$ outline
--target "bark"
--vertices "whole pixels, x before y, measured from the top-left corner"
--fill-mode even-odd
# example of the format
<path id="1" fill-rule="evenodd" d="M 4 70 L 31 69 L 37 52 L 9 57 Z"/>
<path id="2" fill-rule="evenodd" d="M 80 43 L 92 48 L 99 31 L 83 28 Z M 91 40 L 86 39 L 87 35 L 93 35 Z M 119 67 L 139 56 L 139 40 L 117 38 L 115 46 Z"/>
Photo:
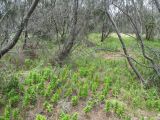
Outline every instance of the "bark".
<path id="1" fill-rule="evenodd" d="M 148 59 L 146 60 L 150 61 L 151 65 L 152 64 L 153 69 L 157 74 L 159 78 L 160 76 L 160 71 L 158 65 L 156 65 L 153 59 L 148 56 L 147 55 L 145 51 L 145 48 L 143 39 L 139 33 L 138 27 L 137 26 L 133 20 L 131 16 L 122 9 L 116 5 L 114 3 L 113 5 L 115 6 L 126 15 L 129 19 L 135 31 L 136 36 L 140 43 L 140 48 L 141 46 L 142 53 L 145 59 Z"/>
<path id="2" fill-rule="evenodd" d="M 66 42 L 68 43 L 64 44 L 63 48 L 58 55 L 58 57 L 56 61 L 60 64 L 61 64 L 64 59 L 68 56 L 74 44 L 74 42 L 76 38 L 77 34 L 76 29 L 77 31 L 77 27 L 78 13 L 78 0 L 74 0 L 73 16 L 73 23 L 72 28 L 70 34 L 70 39 Z"/>
<path id="3" fill-rule="evenodd" d="M 0 20 L 0 26 L 2 23 L 5 19 L 6 16 L 7 18 L 7 16 L 12 9 L 11 7 L 5 14 L 5 16 L 4 14 Z"/>
<path id="4" fill-rule="evenodd" d="M 154 26 L 152 25 L 147 25 L 145 26 L 146 32 L 146 40 L 150 40 L 154 38 L 153 34 L 154 36 Z"/>
<path id="5" fill-rule="evenodd" d="M 155 5 L 156 5 L 159 12 L 160 14 L 160 2 L 159 4 L 158 0 L 153 0 L 155 1 Z"/>
<path id="6" fill-rule="evenodd" d="M 103 23 L 102 28 L 102 29 L 101 42 L 105 42 L 103 41 L 108 37 L 111 32 L 109 28 L 108 29 L 107 33 L 106 34 L 105 27 L 105 23 Z"/>
<path id="7" fill-rule="evenodd" d="M 1 44 L 1 48 L 5 43 L 8 43 L 9 33 L 8 35 L 8 30 L 5 30 L 4 33 L 4 35 L 5 33 L 4 38 Z"/>
<path id="8" fill-rule="evenodd" d="M 111 22 L 113 26 L 114 27 L 119 39 L 123 49 L 125 55 L 129 64 L 139 79 L 141 83 L 144 83 L 145 81 L 141 75 L 132 62 L 132 61 L 127 51 L 126 46 L 121 36 L 116 24 L 113 19 L 109 13 L 107 9 L 105 10 L 106 12 L 106 14 Z"/>
<path id="9" fill-rule="evenodd" d="M 24 38 L 25 36 L 24 40 L 23 49 L 25 49 L 27 45 L 28 36 L 28 32 L 27 27 L 28 23 L 26 23 L 25 28 L 25 33 L 23 34 L 25 34 Z"/>
<path id="10" fill-rule="evenodd" d="M 134 1 L 135 0 L 132 0 L 132 4 L 134 5 L 135 13 L 137 14 L 138 20 L 137 22 L 139 22 L 140 34 L 141 36 L 143 32 L 142 21 L 139 10 L 138 9 Z"/>
<path id="11" fill-rule="evenodd" d="M 34 11 L 39 1 L 40 0 L 34 0 L 34 1 L 31 6 L 29 10 L 22 21 L 19 27 L 18 26 L 18 30 L 9 44 L 0 50 L 0 59 L 9 51 L 15 46 L 18 41 L 21 34 L 23 30 L 25 25 L 28 21 L 30 17 Z"/>

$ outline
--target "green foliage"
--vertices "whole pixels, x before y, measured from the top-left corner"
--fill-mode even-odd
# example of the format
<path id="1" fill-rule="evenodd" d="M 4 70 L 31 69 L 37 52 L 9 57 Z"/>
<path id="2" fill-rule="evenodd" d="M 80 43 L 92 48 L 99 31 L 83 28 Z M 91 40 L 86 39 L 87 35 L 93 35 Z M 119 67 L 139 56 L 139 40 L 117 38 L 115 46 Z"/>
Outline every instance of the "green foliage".
<path id="1" fill-rule="evenodd" d="M 44 107 L 47 111 L 48 112 L 52 112 L 53 107 L 49 102 L 45 101 L 43 105 Z"/>
<path id="2" fill-rule="evenodd" d="M 71 101 L 73 106 L 76 106 L 78 103 L 78 96 L 72 96 Z"/>
<path id="3" fill-rule="evenodd" d="M 43 77 L 43 79 L 47 80 L 51 78 L 52 73 L 52 69 L 48 67 L 43 69 L 41 74 Z"/>
<path id="4" fill-rule="evenodd" d="M 121 46 L 117 41 L 117 36 L 111 35 L 102 45 L 98 42 L 100 38 L 100 34 L 95 33 L 89 36 L 98 47 L 102 47 L 106 48 L 105 51 L 99 51 L 94 54 L 95 58 L 86 56 L 74 60 L 75 63 L 65 65 L 61 67 L 54 66 L 53 68 L 45 63 L 47 62 L 43 60 L 34 60 L 26 59 L 24 68 L 14 70 L 13 75 L 6 75 L 0 71 L 0 90 L 0 106 L 2 106 L 2 110 L 5 109 L 0 119 L 5 120 L 10 120 L 12 116 L 16 120 L 20 119 L 21 111 L 19 107 L 20 105 L 24 110 L 23 112 L 34 106 L 40 97 L 44 103 L 43 105 L 45 112 L 53 113 L 54 106 L 56 106 L 59 101 L 64 100 L 71 100 L 72 106 L 76 106 L 77 104 L 82 102 L 87 105 L 83 108 L 83 112 L 88 113 L 96 106 L 104 103 L 105 99 L 105 112 L 113 112 L 120 118 L 126 120 L 131 120 L 132 118 L 125 114 L 128 110 L 123 103 L 126 103 L 130 111 L 131 116 L 133 113 L 139 120 L 142 113 L 138 113 L 136 109 L 141 109 L 144 111 L 154 111 L 156 115 L 160 110 L 160 100 L 158 90 L 155 86 L 148 88 L 142 87 L 133 73 L 128 66 L 128 63 L 122 58 L 106 59 L 106 55 L 111 51 L 115 54 L 119 54 L 118 51 L 121 50 Z M 136 41 L 130 38 L 125 36 L 125 40 L 124 40 L 130 50 L 131 46 L 135 48 L 132 52 L 133 56 L 138 57 L 137 59 L 144 64 L 149 64 L 143 57 L 139 57 L 139 48 L 135 47 Z M 61 120 L 78 120 L 78 112 L 71 115 L 66 113 L 62 112 L 59 118 Z M 148 75 L 152 75 L 154 72 L 137 66 L 139 65 L 135 64 L 142 74 L 148 79 Z M 144 41 L 146 45 L 150 45 L 153 47 L 159 48 L 159 42 Z M 47 120 L 47 115 L 46 117 L 39 114 L 36 116 L 36 120 Z M 87 48 L 83 46 L 79 46 L 78 48 L 93 52 L 93 48 Z M 78 52 L 84 52 L 79 50 Z M 72 53 L 70 57 L 72 58 Z"/>
<path id="5" fill-rule="evenodd" d="M 12 76 L 12 79 L 7 82 L 9 83 L 5 84 L 5 86 L 3 88 L 3 92 L 7 92 L 7 93 L 14 89 L 14 90 L 18 90 L 19 88 L 19 83 L 18 79 L 16 75 Z"/>
<path id="6" fill-rule="evenodd" d="M 4 119 L 6 120 L 10 120 L 11 118 L 11 106 L 7 105 L 4 112 Z"/>
<path id="7" fill-rule="evenodd" d="M 36 118 L 35 120 L 47 120 L 47 118 L 45 116 L 38 114 L 37 113 Z"/>
<path id="8" fill-rule="evenodd" d="M 75 113 L 72 115 L 67 114 L 63 112 L 61 112 L 59 119 L 62 120 L 78 120 L 78 113 Z"/>
<path id="9" fill-rule="evenodd" d="M 12 115 L 13 113 L 13 118 L 14 120 L 18 120 L 19 118 L 20 110 L 16 108 L 15 110 L 14 108 Z"/>
<path id="10" fill-rule="evenodd" d="M 88 69 L 84 67 L 80 67 L 79 70 L 80 76 L 84 77 L 88 77 L 87 76 L 89 73 Z"/>
<path id="11" fill-rule="evenodd" d="M 125 108 L 123 104 L 120 102 L 116 100 L 107 100 L 105 103 L 105 111 L 108 112 L 112 111 L 113 110 L 118 117 L 123 117 L 125 112 Z"/>
<path id="12" fill-rule="evenodd" d="M 9 102 L 11 105 L 15 105 L 17 102 L 18 104 L 18 102 L 20 99 L 20 97 L 18 93 L 13 89 L 7 94 L 9 101 Z"/>
<path id="13" fill-rule="evenodd" d="M 30 59 L 25 59 L 25 62 L 24 63 L 26 68 L 28 69 L 32 67 L 33 65 L 33 61 Z"/>
<path id="14" fill-rule="evenodd" d="M 60 98 L 60 97 L 59 93 L 56 92 L 51 98 L 51 102 L 53 103 L 57 103 Z"/>
<path id="15" fill-rule="evenodd" d="M 78 113 L 74 113 L 71 117 L 71 120 L 78 120 Z"/>
<path id="16" fill-rule="evenodd" d="M 91 101 L 88 101 L 86 107 L 82 110 L 86 113 L 91 112 L 91 111 L 96 104 L 97 101 L 93 100 L 89 100 Z"/>
<path id="17" fill-rule="evenodd" d="M 36 98 L 36 86 L 30 86 L 27 90 L 26 92 L 25 90 L 23 101 L 23 105 L 26 106 L 30 105 L 35 104 L 37 99 Z"/>
<path id="18" fill-rule="evenodd" d="M 98 87 L 98 83 L 97 82 L 93 82 L 91 85 L 91 89 L 93 93 L 94 92 L 95 93 Z"/>
<path id="19" fill-rule="evenodd" d="M 93 107 L 90 105 L 88 105 L 82 110 L 86 113 L 91 112 L 91 111 Z"/>
<path id="20" fill-rule="evenodd" d="M 25 79 L 25 83 L 26 85 L 30 85 L 37 84 L 43 81 L 44 81 L 44 80 L 40 74 L 35 71 L 31 71 L 29 74 L 29 76 Z"/>
<path id="21" fill-rule="evenodd" d="M 66 92 L 64 96 L 67 97 L 71 96 L 73 91 L 72 92 L 72 88 L 68 88 L 66 91 Z"/>
<path id="22" fill-rule="evenodd" d="M 79 95 L 81 98 L 86 98 L 88 95 L 88 91 L 89 87 L 88 84 L 83 84 L 85 85 L 80 86 Z"/>

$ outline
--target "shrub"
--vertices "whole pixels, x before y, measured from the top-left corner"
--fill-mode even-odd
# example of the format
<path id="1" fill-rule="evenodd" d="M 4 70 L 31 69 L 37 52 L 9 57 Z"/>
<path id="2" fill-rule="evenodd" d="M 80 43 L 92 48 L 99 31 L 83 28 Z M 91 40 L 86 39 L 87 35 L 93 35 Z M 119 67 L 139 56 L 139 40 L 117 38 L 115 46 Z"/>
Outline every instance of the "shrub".
<path id="1" fill-rule="evenodd" d="M 52 112 L 53 107 L 49 102 L 45 101 L 43 105 L 44 107 L 47 111 L 48 112 Z"/>
<path id="2" fill-rule="evenodd" d="M 44 116 L 39 114 L 36 115 L 36 120 L 46 120 L 48 119 Z"/>
<path id="3" fill-rule="evenodd" d="M 78 96 L 72 96 L 71 101 L 73 106 L 76 106 L 78 103 Z"/>
<path id="4" fill-rule="evenodd" d="M 51 98 L 51 102 L 53 103 L 57 103 L 60 98 L 60 95 L 57 93 L 55 93 Z"/>
<path id="5" fill-rule="evenodd" d="M 122 118 L 124 115 L 125 110 L 124 105 L 120 102 L 116 100 L 107 100 L 105 103 L 105 111 L 108 112 L 112 111 L 113 110 L 118 117 Z"/>
<path id="6" fill-rule="evenodd" d="M 84 84 L 83 86 L 80 86 L 79 95 L 80 97 L 85 98 L 88 96 L 88 86 L 89 88 L 88 84 Z"/>

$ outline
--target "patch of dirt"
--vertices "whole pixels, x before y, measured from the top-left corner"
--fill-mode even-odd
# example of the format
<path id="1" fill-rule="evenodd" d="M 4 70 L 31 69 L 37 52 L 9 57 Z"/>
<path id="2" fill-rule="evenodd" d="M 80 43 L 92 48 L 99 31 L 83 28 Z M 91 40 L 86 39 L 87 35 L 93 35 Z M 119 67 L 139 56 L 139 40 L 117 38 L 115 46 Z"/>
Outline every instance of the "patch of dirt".
<path id="1" fill-rule="evenodd" d="M 109 112 L 111 113 L 105 113 L 104 108 L 104 104 L 102 104 L 96 107 L 87 115 L 86 119 L 80 119 L 83 120 L 119 120 L 119 119 L 115 117 L 113 113 Z"/>
<path id="2" fill-rule="evenodd" d="M 108 53 L 110 54 L 106 54 L 105 53 L 104 58 L 109 60 L 120 59 L 124 58 L 122 55 L 113 53 L 114 54 Z"/>
<path id="3" fill-rule="evenodd" d="M 123 50 L 118 51 L 120 52 L 108 52 L 101 54 L 101 57 L 106 59 L 109 60 L 114 60 L 117 59 L 115 60 L 120 59 L 126 58 L 125 57 Z M 130 49 L 128 49 L 128 52 L 129 56 L 134 57 L 132 58 L 136 58 L 137 57 L 135 53 L 132 53 L 134 52 Z"/>
<path id="4" fill-rule="evenodd" d="M 85 114 L 83 110 L 86 104 L 86 101 L 80 101 L 78 105 L 74 107 L 72 107 L 72 112 L 71 110 L 70 114 L 76 113 L 74 112 L 78 113 L 78 120 L 120 120 L 116 118 L 112 113 L 106 114 L 104 110 L 104 104 L 100 104 L 100 105 L 94 107 L 89 113 Z"/>
<path id="5" fill-rule="evenodd" d="M 4 111 L 4 110 L 3 106 L 2 109 L 0 106 L 0 116 L 3 115 Z"/>
<path id="6" fill-rule="evenodd" d="M 121 52 L 115 52 L 117 53 L 113 52 L 115 53 L 108 53 L 103 55 L 103 58 L 110 60 L 119 59 L 123 59 L 125 57 L 123 57 Z"/>
<path id="7" fill-rule="evenodd" d="M 24 113 L 23 113 L 25 117 L 25 120 L 35 120 L 36 114 L 43 114 L 41 115 L 45 114 L 43 108 L 43 102 L 44 100 L 40 98 L 36 100 L 38 101 L 37 102 L 35 106 L 33 107 L 35 108 L 33 108 L 28 111 L 29 110 L 24 110 Z M 26 112 L 27 111 L 29 112 Z"/>

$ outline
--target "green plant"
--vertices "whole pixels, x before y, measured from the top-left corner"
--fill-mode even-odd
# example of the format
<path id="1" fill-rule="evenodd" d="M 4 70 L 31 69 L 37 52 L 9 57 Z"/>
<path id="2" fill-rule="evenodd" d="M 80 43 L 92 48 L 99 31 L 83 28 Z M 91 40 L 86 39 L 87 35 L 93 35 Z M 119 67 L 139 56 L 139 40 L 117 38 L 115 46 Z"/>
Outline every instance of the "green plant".
<path id="1" fill-rule="evenodd" d="M 93 107 L 91 105 L 87 105 L 83 110 L 86 114 L 87 113 L 91 111 Z"/>
<path id="2" fill-rule="evenodd" d="M 101 102 L 104 101 L 105 97 L 103 94 L 99 94 L 98 96 L 98 100 Z"/>
<path id="3" fill-rule="evenodd" d="M 73 106 L 76 106 L 78 103 L 78 96 L 72 96 L 71 101 Z"/>
<path id="4" fill-rule="evenodd" d="M 72 115 L 67 114 L 63 112 L 60 113 L 60 118 L 59 116 L 60 120 L 78 120 L 78 113 L 75 113 Z"/>
<path id="5" fill-rule="evenodd" d="M 58 92 L 56 92 L 51 98 L 51 102 L 53 103 L 57 103 L 60 98 L 60 96 Z"/>
<path id="6" fill-rule="evenodd" d="M 110 112 L 112 110 L 115 112 L 118 117 L 122 118 L 124 115 L 125 109 L 122 103 L 118 101 L 114 100 L 107 100 L 105 103 L 105 110 L 106 112 Z"/>
<path id="7" fill-rule="evenodd" d="M 47 111 L 48 112 L 52 112 L 53 107 L 49 102 L 45 101 L 43 105 L 44 107 Z"/>
<path id="8" fill-rule="evenodd" d="M 44 116 L 39 114 L 36 115 L 36 120 L 46 120 L 48 119 Z"/>
<path id="9" fill-rule="evenodd" d="M 63 112 L 61 112 L 60 115 L 60 120 L 70 120 L 70 115 Z"/>
<path id="10" fill-rule="evenodd" d="M 73 73 L 72 77 L 72 81 L 74 82 L 75 85 L 78 81 L 78 73 Z"/>
<path id="11" fill-rule="evenodd" d="M 25 63 L 24 61 L 25 65 L 25 67 L 28 69 L 33 66 L 33 61 L 30 59 L 25 59 Z"/>
<path id="12" fill-rule="evenodd" d="M 105 103 L 105 111 L 108 112 L 110 111 L 112 107 L 112 104 L 108 99 Z"/>
<path id="13" fill-rule="evenodd" d="M 11 120 L 11 107 L 8 105 L 7 105 L 4 112 L 4 120 Z"/>
<path id="14" fill-rule="evenodd" d="M 80 67 L 79 70 L 80 76 L 85 77 L 89 74 L 88 68 L 82 67 Z"/>
<path id="15" fill-rule="evenodd" d="M 41 73 L 41 74 L 43 77 L 43 79 L 47 80 L 51 78 L 52 73 L 52 69 L 48 67 L 47 67 L 43 69 Z"/>
<path id="16" fill-rule="evenodd" d="M 30 104 L 30 95 L 27 93 L 25 93 L 23 99 L 23 103 L 22 101 L 24 107 L 25 106 L 26 106 Z"/>
<path id="17" fill-rule="evenodd" d="M 4 87 L 3 85 L 3 92 L 8 93 L 12 90 L 19 90 L 19 83 L 18 78 L 15 74 L 13 77 L 12 75 L 12 79 L 8 81 L 5 85 Z"/>
<path id="18" fill-rule="evenodd" d="M 45 93 L 45 89 L 46 91 L 45 86 L 45 85 L 43 81 L 41 82 L 36 85 L 37 87 L 37 93 L 41 95 L 44 95 Z M 49 95 L 49 93 L 51 92 L 47 91 Z M 48 86 L 47 90 L 49 88 Z M 46 94 L 46 96 L 47 96 L 47 95 Z"/>
<path id="19" fill-rule="evenodd" d="M 14 109 L 12 115 L 13 113 L 13 118 L 14 120 L 18 120 L 19 119 L 19 115 L 20 113 L 19 109 Z"/>
<path id="20" fill-rule="evenodd" d="M 44 80 L 41 74 L 40 74 L 36 71 L 31 71 L 28 76 L 25 80 L 25 84 L 27 85 L 31 85 L 40 83 L 40 82 L 44 81 Z"/>
<path id="21" fill-rule="evenodd" d="M 94 92 L 95 93 L 98 87 L 98 83 L 97 82 L 93 82 L 91 85 L 91 89 L 93 93 Z"/>
<path id="22" fill-rule="evenodd" d="M 122 104 L 120 104 L 117 102 L 116 101 L 114 108 L 115 106 L 115 112 L 119 117 L 123 117 L 124 113 L 124 106 L 123 108 Z"/>
<path id="23" fill-rule="evenodd" d="M 67 89 L 65 95 L 65 97 L 67 97 L 71 96 L 73 91 L 71 87 Z"/>
<path id="24" fill-rule="evenodd" d="M 49 84 L 45 90 L 44 88 L 44 96 L 47 97 L 51 96 L 52 92 L 52 88 L 50 84 Z"/>
<path id="25" fill-rule="evenodd" d="M 71 117 L 71 120 L 78 120 L 78 113 L 74 113 Z"/>
<path id="26" fill-rule="evenodd" d="M 87 83 L 82 86 L 80 86 L 79 95 L 81 98 L 86 98 L 88 95 L 88 89 L 89 87 Z"/>
<path id="27" fill-rule="evenodd" d="M 16 104 L 17 102 L 18 104 L 18 102 L 20 98 L 20 97 L 17 92 L 13 89 L 7 94 L 9 102 L 12 106 Z"/>
<path id="28" fill-rule="evenodd" d="M 66 80 L 69 73 L 69 71 L 68 67 L 64 67 L 60 73 L 60 79 L 62 80 Z"/>
<path id="29" fill-rule="evenodd" d="M 37 100 L 36 97 L 36 92 L 37 86 L 30 86 L 24 94 L 23 101 L 23 105 L 26 106 L 30 104 L 35 104 Z"/>

